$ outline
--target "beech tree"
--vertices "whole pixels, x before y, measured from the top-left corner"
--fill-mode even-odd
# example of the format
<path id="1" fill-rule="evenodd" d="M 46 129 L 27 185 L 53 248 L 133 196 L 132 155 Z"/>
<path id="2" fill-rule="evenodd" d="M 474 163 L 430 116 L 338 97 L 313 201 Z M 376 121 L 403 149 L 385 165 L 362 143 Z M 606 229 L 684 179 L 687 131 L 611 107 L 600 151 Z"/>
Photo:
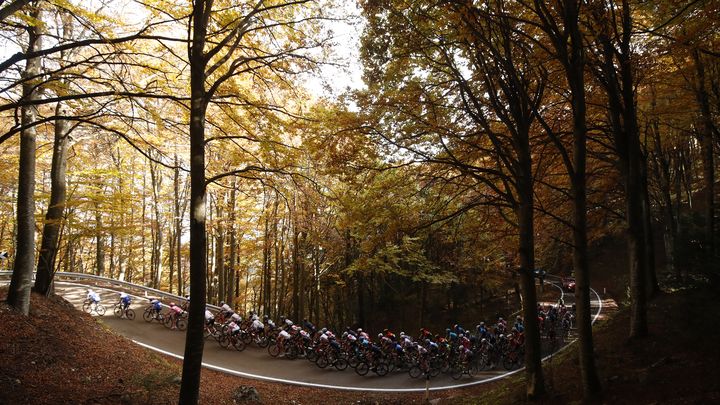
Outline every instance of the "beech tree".
<path id="1" fill-rule="evenodd" d="M 35 171 L 36 129 L 34 125 L 38 115 L 37 106 L 32 103 L 40 98 L 41 86 L 41 57 L 34 57 L 27 59 L 23 75 L 22 99 L 29 103 L 21 107 L 21 122 L 24 129 L 21 131 L 18 192 L 17 207 L 17 236 L 16 257 L 7 299 L 8 303 L 24 315 L 28 315 L 30 307 L 30 295 L 32 284 L 32 275 L 35 262 L 35 201 L 34 197 L 35 187 Z M 32 53 L 42 47 L 42 22 L 40 2 L 33 2 L 27 18 L 31 21 L 26 28 L 28 41 L 26 51 Z"/>

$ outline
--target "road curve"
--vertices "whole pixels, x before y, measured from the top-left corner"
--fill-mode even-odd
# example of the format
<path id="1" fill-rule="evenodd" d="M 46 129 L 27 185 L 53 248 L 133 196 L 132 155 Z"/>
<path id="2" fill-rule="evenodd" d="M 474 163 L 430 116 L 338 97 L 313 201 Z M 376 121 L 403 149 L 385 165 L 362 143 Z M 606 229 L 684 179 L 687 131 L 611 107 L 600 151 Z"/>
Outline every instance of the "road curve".
<path id="1" fill-rule="evenodd" d="M 208 339 L 205 344 L 203 358 L 203 366 L 221 372 L 244 377 L 297 385 L 344 390 L 351 390 L 385 392 L 418 392 L 427 390 L 425 379 L 411 379 L 406 372 L 394 373 L 379 377 L 371 373 L 363 377 L 359 376 L 352 370 L 339 371 L 329 368 L 321 369 L 303 359 L 292 361 L 282 358 L 271 358 L 266 350 L 250 345 L 242 352 L 223 349 L 213 339 Z M 152 350 L 181 359 L 184 351 L 185 333 L 169 330 L 155 322 L 147 323 L 142 320 L 142 313 L 148 301 L 145 297 L 134 297 L 132 307 L 137 315 L 134 321 L 118 318 L 112 314 L 112 306 L 119 295 L 118 291 L 103 287 L 93 287 L 100 294 L 107 311 L 101 321 L 118 333 L 130 339 L 137 344 Z M 452 380 L 449 376 L 441 375 L 428 381 L 429 390 L 443 390 L 463 387 L 490 382 L 518 372 L 523 369 L 507 372 L 501 368 L 489 371 L 481 372 L 473 378 L 466 376 L 459 380 Z M 56 293 L 60 294 L 79 309 L 87 294 L 88 285 L 69 282 L 55 281 Z M 599 295 L 594 291 L 595 298 L 590 305 L 596 310 L 593 321 L 597 318 L 603 309 Z M 552 283 L 561 293 L 567 305 L 572 305 L 573 296 L 565 295 L 557 284 Z"/>

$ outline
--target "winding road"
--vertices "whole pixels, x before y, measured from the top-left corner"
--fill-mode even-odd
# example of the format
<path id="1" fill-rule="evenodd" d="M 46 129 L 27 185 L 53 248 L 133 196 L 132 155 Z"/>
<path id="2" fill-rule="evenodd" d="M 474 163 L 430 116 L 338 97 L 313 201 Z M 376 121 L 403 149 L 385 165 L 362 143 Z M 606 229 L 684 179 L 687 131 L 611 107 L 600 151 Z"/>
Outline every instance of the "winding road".
<path id="1" fill-rule="evenodd" d="M 426 379 L 411 379 L 406 372 L 396 372 L 380 378 L 372 373 L 363 377 L 359 376 L 352 370 L 338 371 L 332 368 L 320 369 L 313 364 L 301 359 L 292 361 L 282 358 L 272 358 L 265 350 L 250 344 L 243 352 L 223 349 L 212 339 L 208 339 L 205 345 L 203 358 L 205 367 L 237 376 L 307 386 L 337 389 L 388 392 L 413 392 L 426 390 Z M 148 302 L 146 298 L 141 296 L 134 296 L 132 307 L 137 315 L 134 321 L 119 318 L 112 314 L 112 306 L 119 295 L 119 291 L 111 287 L 92 287 L 98 291 L 107 310 L 101 321 L 116 332 L 149 349 L 181 359 L 184 351 L 185 333 L 169 330 L 155 322 L 147 323 L 142 320 L 142 313 Z M 462 387 L 489 382 L 517 372 L 521 370 L 506 371 L 501 367 L 494 370 L 481 372 L 472 378 L 465 376 L 459 380 L 454 380 L 443 374 L 429 381 L 429 390 L 441 390 Z M 62 281 L 55 281 L 56 293 L 63 296 L 79 310 L 87 294 L 88 284 Z M 594 321 L 602 312 L 602 304 L 598 293 L 591 291 L 595 297 L 591 303 L 594 313 Z M 565 295 L 557 283 L 551 282 L 559 291 L 568 306 L 574 302 L 574 295 Z M 146 289 L 140 286 L 134 287 L 138 289 Z"/>

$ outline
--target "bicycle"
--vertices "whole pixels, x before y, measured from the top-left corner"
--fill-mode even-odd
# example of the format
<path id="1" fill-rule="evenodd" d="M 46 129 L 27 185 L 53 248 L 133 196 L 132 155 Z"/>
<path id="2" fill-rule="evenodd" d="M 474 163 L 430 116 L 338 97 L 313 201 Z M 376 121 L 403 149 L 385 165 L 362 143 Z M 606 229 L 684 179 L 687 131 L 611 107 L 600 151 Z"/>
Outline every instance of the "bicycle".
<path id="1" fill-rule="evenodd" d="M 113 313 L 117 316 L 122 318 L 123 316 L 128 319 L 130 320 L 134 320 L 135 316 L 135 311 L 129 307 L 124 309 L 124 305 L 120 302 L 119 302 L 114 305 Z"/>
<path id="2" fill-rule="evenodd" d="M 171 313 L 164 317 L 163 324 L 166 328 L 172 328 L 173 324 L 177 330 L 184 331 L 187 327 L 187 320 L 185 314 L 186 313 L 178 314 L 174 312 Z"/>
<path id="3" fill-rule="evenodd" d="M 228 333 L 224 333 L 221 337 L 219 341 L 222 348 L 229 349 L 231 345 L 238 351 L 242 351 L 246 348 L 246 344 L 242 340 L 239 332 L 235 333 L 230 332 Z"/>
<path id="4" fill-rule="evenodd" d="M 84 312 L 91 314 L 94 312 L 99 316 L 103 316 L 105 312 L 105 307 L 101 304 L 98 302 L 96 302 L 86 299 L 83 304 L 83 308 L 82 308 Z"/>
<path id="5" fill-rule="evenodd" d="M 155 320 L 162 324 L 164 323 L 164 320 L 165 316 L 161 313 L 160 312 L 155 310 L 152 304 L 151 304 L 147 307 L 146 307 L 143 313 L 143 319 L 147 322 L 151 322 Z"/>

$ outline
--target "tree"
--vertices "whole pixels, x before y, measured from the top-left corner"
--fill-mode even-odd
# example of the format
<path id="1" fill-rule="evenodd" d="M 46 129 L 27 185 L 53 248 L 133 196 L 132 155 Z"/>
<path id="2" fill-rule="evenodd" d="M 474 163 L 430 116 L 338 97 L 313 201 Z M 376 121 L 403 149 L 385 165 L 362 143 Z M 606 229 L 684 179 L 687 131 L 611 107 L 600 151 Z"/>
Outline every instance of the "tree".
<path id="1" fill-rule="evenodd" d="M 35 219 L 34 215 L 35 207 L 34 193 L 35 189 L 35 168 L 36 130 L 33 125 L 37 118 L 37 109 L 35 105 L 29 104 L 21 108 L 23 129 L 21 134 L 17 212 L 17 240 L 16 257 L 7 300 L 9 304 L 24 315 L 28 315 L 30 307 L 30 297 L 33 270 L 35 262 Z M 41 61 L 40 57 L 28 58 L 23 77 L 23 99 L 31 103 L 40 98 L 41 66 Z M 31 53 L 42 47 L 41 16 L 41 9 L 38 1 L 33 3 L 28 16 L 31 22 L 27 28 L 28 40 L 27 51 Z"/>
<path id="2" fill-rule="evenodd" d="M 647 319 L 647 302 L 648 252 L 646 222 L 645 215 L 649 215 L 645 198 L 644 172 L 645 165 L 641 147 L 635 99 L 635 81 L 632 48 L 632 16 L 628 1 L 622 1 L 620 16 L 616 14 L 615 5 L 611 3 L 603 3 L 594 10 L 594 19 L 597 23 L 595 52 L 595 74 L 605 91 L 608 98 L 608 108 L 615 152 L 617 156 L 619 169 L 624 183 L 630 277 L 631 313 L 630 337 L 642 338 L 648 334 Z"/>
<path id="3" fill-rule="evenodd" d="M 587 138 L 585 82 L 585 45 L 580 23 L 582 2 L 574 0 L 564 0 L 552 2 L 535 1 L 533 11 L 537 15 L 541 28 L 551 44 L 551 55 L 559 61 L 565 74 L 570 96 L 573 134 L 572 154 L 568 151 L 552 128 L 541 118 L 547 133 L 557 148 L 568 174 L 573 204 L 572 235 L 573 269 L 577 284 L 575 290 L 577 322 L 580 343 L 578 348 L 582 384 L 585 398 L 595 397 L 602 390 L 595 365 L 590 302 L 590 273 L 588 263 L 586 174 L 587 146 Z"/>

